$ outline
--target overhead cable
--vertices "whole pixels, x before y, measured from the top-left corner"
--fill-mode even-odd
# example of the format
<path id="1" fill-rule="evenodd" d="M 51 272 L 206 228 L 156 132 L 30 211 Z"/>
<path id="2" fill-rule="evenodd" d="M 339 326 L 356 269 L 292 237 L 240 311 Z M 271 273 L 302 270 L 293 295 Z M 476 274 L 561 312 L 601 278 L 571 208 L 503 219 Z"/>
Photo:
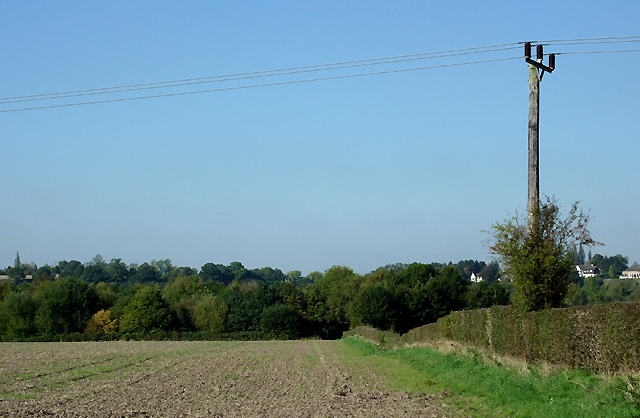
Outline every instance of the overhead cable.
<path id="1" fill-rule="evenodd" d="M 498 51 L 518 48 L 519 43 L 508 43 L 477 47 L 463 48 L 421 53 L 400 55 L 385 57 L 367 59 L 355 60 L 313 65 L 292 67 L 268 70 L 201 77 L 156 82 L 125 85 L 108 87 L 39 94 L 0 98 L 0 102 L 5 103 L 23 101 L 17 99 L 27 99 L 48 96 L 54 96 L 69 95 L 79 93 L 107 91 L 107 90 L 126 91 L 122 89 L 130 89 L 139 87 L 156 86 L 162 86 L 170 84 L 184 85 L 180 83 L 185 83 L 216 79 L 229 79 L 237 77 L 270 75 L 273 73 L 284 74 L 293 71 L 312 69 L 326 67 L 346 68 L 353 64 L 373 63 L 367 65 L 401 62 L 402 60 L 434 58 L 444 57 L 458 55 L 463 55 Z"/>
<path id="2" fill-rule="evenodd" d="M 414 71 L 441 68 L 487 63 L 519 59 L 522 57 L 510 57 L 504 58 L 457 63 L 444 64 L 431 66 L 409 68 L 366 73 L 343 75 L 309 79 L 277 82 L 253 85 L 237 86 L 213 89 L 152 95 L 92 101 L 33 107 L 16 109 L 0 110 L 0 113 L 4 113 L 45 109 L 67 107 L 105 103 L 118 102 L 180 96 L 207 93 L 236 90 L 265 87 L 295 84 L 313 82 L 352 78 Z"/>
<path id="3" fill-rule="evenodd" d="M 270 70 L 258 72 L 224 76 L 215 76 L 193 79 L 198 81 L 187 80 L 170 84 L 165 84 L 166 82 L 150 83 L 142 85 L 128 87 L 95 89 L 65 93 L 51 93 L 46 95 L 24 96 L 14 98 L 0 99 L 0 104 L 59 99 L 64 98 L 118 93 L 163 88 L 232 81 L 306 73 L 352 68 L 367 66 L 407 62 L 429 59 L 442 58 L 474 54 L 511 50 L 521 48 L 518 46 L 513 46 L 509 47 L 497 48 L 478 51 L 456 52 L 437 55 L 421 56 L 412 55 L 410 58 L 404 58 L 384 61 L 370 62 L 363 62 L 375 60 L 363 60 L 347 64 L 337 64 L 334 66 L 327 66 L 327 64 L 303 67 L 299 67 L 300 69 L 288 71 L 282 70 Z"/>

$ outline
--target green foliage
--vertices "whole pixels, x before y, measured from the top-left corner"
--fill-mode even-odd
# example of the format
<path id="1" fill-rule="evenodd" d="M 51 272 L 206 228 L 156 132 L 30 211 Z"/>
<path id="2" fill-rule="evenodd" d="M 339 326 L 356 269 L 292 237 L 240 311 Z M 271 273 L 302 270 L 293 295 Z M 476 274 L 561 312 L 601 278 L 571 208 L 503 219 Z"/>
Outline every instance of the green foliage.
<path id="1" fill-rule="evenodd" d="M 152 286 L 148 286 L 140 289 L 125 308 L 120 323 L 120 328 L 122 332 L 147 332 L 155 330 L 162 330 L 169 324 L 171 319 L 168 307 L 162 298 L 161 291 L 156 287 Z"/>
<path id="2" fill-rule="evenodd" d="M 601 255 L 596 253 L 590 261 L 594 265 L 599 267 L 603 275 L 607 275 L 611 278 L 618 278 L 622 273 L 622 271 L 626 270 L 629 266 L 629 261 L 628 257 L 623 256 L 620 254 L 610 257 Z"/>
<path id="3" fill-rule="evenodd" d="M 147 263 L 143 263 L 137 270 L 134 276 L 133 275 L 133 280 L 138 283 L 156 283 L 161 281 L 162 275 L 158 267 L 151 265 Z"/>
<path id="4" fill-rule="evenodd" d="M 453 311 L 463 309 L 465 306 L 464 295 L 469 282 L 463 279 L 453 267 L 445 267 L 433 278 L 428 281 L 425 287 L 425 291 L 430 303 L 430 307 L 429 311 L 431 321 L 434 321 L 443 316 L 447 315 Z"/>
<path id="5" fill-rule="evenodd" d="M 85 328 L 87 320 L 98 310 L 99 298 L 94 287 L 79 279 L 71 277 L 63 277 L 53 281 L 40 282 L 35 288 L 33 296 L 38 306 L 35 321 L 40 332 L 46 335 L 64 334 L 75 332 L 82 332 Z"/>
<path id="6" fill-rule="evenodd" d="M 0 281 L 0 303 L 4 300 L 6 296 L 15 291 L 16 286 L 13 282 L 8 280 L 3 280 L 5 281 Z"/>
<path id="7" fill-rule="evenodd" d="M 453 309 L 463 309 L 474 297 L 464 291 L 467 284 L 451 266 L 443 268 L 419 263 L 396 265 L 391 269 L 382 268 L 363 277 L 346 266 L 334 266 L 325 273 L 313 272 L 305 279 L 299 271 L 290 272 L 288 277 L 278 269 L 266 268 L 247 270 L 239 261 L 226 266 L 207 263 L 199 274 L 192 268 L 171 266 L 167 260 L 127 266 L 118 258 L 107 263 L 97 255 L 86 267 L 76 261 L 64 261 L 52 268 L 46 266 L 38 270 L 40 280 L 18 284 L 13 281 L 0 282 L 0 302 L 11 294 L 25 292 L 20 302 L 31 309 L 13 309 L 22 320 L 11 326 L 0 327 L 0 338 L 19 339 L 38 338 L 56 340 L 72 338 L 89 338 L 75 335 L 84 331 L 103 337 L 105 328 L 97 325 L 95 314 L 101 310 L 107 312 L 119 326 L 120 337 L 141 339 L 153 332 L 153 338 L 158 338 L 159 333 L 186 333 L 201 338 L 205 335 L 250 335 L 253 339 L 265 336 L 338 338 L 350 326 L 368 323 L 382 328 L 403 332 L 431 321 Z M 270 308 L 281 304 L 280 311 L 294 312 L 299 324 L 295 330 L 287 325 L 283 332 L 276 332 L 277 321 L 271 321 L 278 316 Z M 81 277 L 50 278 L 57 271 Z M 268 333 L 263 319 L 266 311 L 271 316 Z M 483 295 L 482 306 L 490 303 L 490 297 Z M 84 299 L 92 300 L 88 307 Z M 169 271 L 161 276 L 161 269 Z M 86 324 L 93 316 L 93 323 Z"/>
<path id="8" fill-rule="evenodd" d="M 254 331 L 259 331 L 260 318 L 265 307 L 275 303 L 277 300 L 277 296 L 271 287 L 267 283 L 247 282 L 243 283 L 238 280 L 231 284 L 226 291 L 220 294 L 228 308 L 227 329 L 231 332 Z"/>
<path id="9" fill-rule="evenodd" d="M 359 318 L 362 323 L 384 330 L 392 329 L 398 316 L 397 305 L 394 295 L 381 285 L 367 287 L 359 294 L 356 300 L 356 311 Z"/>
<path id="10" fill-rule="evenodd" d="M 59 271 L 59 277 L 70 277 L 77 278 L 81 278 L 84 270 L 84 266 L 80 262 L 76 260 L 70 261 L 62 261 L 58 263 Z"/>
<path id="11" fill-rule="evenodd" d="M 279 303 L 264 308 L 260 322 L 260 328 L 266 335 L 276 337 L 291 339 L 298 338 L 301 334 L 301 327 L 302 321 L 299 312 L 293 307 Z"/>
<path id="12" fill-rule="evenodd" d="M 32 335 L 36 332 L 35 317 L 37 306 L 27 290 L 19 292 L 10 292 L 0 303 L 0 334 L 3 340 L 9 341 L 23 339 Z"/>
<path id="13" fill-rule="evenodd" d="M 236 279 L 231 269 L 220 264 L 206 263 L 208 264 L 203 265 L 200 272 L 200 277 L 202 277 L 204 281 L 215 281 L 228 285 L 232 283 Z"/>
<path id="14" fill-rule="evenodd" d="M 219 297 L 211 295 L 204 295 L 197 299 L 193 309 L 193 322 L 196 328 L 195 329 L 220 333 L 225 331 L 228 309 L 223 300 Z"/>
<path id="15" fill-rule="evenodd" d="M 326 271 L 324 275 L 316 284 L 320 292 L 325 299 L 328 309 L 326 312 L 329 321 L 335 321 L 347 324 L 353 312 L 353 304 L 356 297 L 359 292 L 363 277 L 356 273 L 351 268 L 344 266 L 334 266 Z"/>
<path id="16" fill-rule="evenodd" d="M 50 281 L 54 280 L 55 276 L 51 267 L 49 266 L 42 266 L 34 273 L 33 278 L 34 282 L 40 281 L 41 280 L 45 280 Z"/>
<path id="17" fill-rule="evenodd" d="M 170 304 L 174 304 L 180 300 L 199 294 L 205 294 L 210 291 L 205 286 L 202 278 L 195 276 L 180 276 L 169 281 L 164 287 L 162 291 L 163 297 L 166 302 Z"/>
<path id="18" fill-rule="evenodd" d="M 12 279 L 16 280 L 20 280 L 25 278 L 26 276 L 26 267 L 21 265 L 22 266 L 15 267 L 11 267 L 7 269 L 7 276 Z"/>
<path id="19" fill-rule="evenodd" d="M 603 373 L 640 372 L 640 359 L 637 355 L 640 350 L 640 303 L 615 303 L 610 304 L 538 311 L 524 314 L 510 307 L 494 307 L 487 309 L 454 312 L 438 321 L 412 330 L 398 338 L 397 343 L 392 348 L 450 340 L 484 349 L 495 354 L 509 356 L 529 361 L 540 361 L 575 368 L 581 368 Z M 344 335 L 359 335 L 379 343 L 379 337 L 367 327 L 359 327 Z"/>
<path id="20" fill-rule="evenodd" d="M 468 287 L 464 297 L 467 310 L 468 309 L 474 309 L 490 307 L 496 305 L 506 305 L 510 303 L 510 294 L 506 287 L 502 285 L 499 281 L 495 281 L 491 284 L 485 281 L 483 281 L 478 283 L 472 284 Z"/>
<path id="21" fill-rule="evenodd" d="M 121 283 L 125 282 L 128 278 L 129 274 L 126 264 L 122 262 L 120 258 L 115 258 L 111 260 L 106 269 L 106 274 L 109 280 L 117 283 Z"/>
<path id="22" fill-rule="evenodd" d="M 105 282 L 109 279 L 106 273 L 106 268 L 101 264 L 96 264 L 92 265 L 89 265 L 84 268 L 81 278 L 85 281 L 96 284 L 101 282 Z"/>
<path id="23" fill-rule="evenodd" d="M 516 291 L 513 303 L 518 310 L 525 312 L 563 306 L 570 282 L 573 262 L 569 249 L 578 244 L 590 246 L 597 243 L 591 238 L 587 227 L 588 217 L 579 211 L 577 201 L 573 206 L 564 220 L 559 208 L 555 201 L 547 198 L 546 202 L 541 205 L 539 211 L 534 214 L 534 225 L 525 225 L 524 220 L 517 217 L 493 225 L 491 233 L 494 242 L 491 248 L 491 252 L 501 257 L 513 278 Z"/>

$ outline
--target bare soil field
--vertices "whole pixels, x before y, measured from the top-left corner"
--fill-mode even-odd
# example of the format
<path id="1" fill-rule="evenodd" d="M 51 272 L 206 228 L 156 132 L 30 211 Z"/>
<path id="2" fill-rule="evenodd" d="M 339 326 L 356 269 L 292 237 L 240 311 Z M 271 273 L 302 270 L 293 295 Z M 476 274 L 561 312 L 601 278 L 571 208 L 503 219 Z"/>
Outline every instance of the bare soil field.
<path id="1" fill-rule="evenodd" d="M 387 389 L 387 379 L 366 362 L 366 357 L 354 354 L 343 341 L 303 341 L 227 342 L 123 342 L 53 343 L 0 343 L 0 417 L 177 417 L 181 416 L 200 417 L 452 417 L 460 415 L 445 403 L 444 395 L 395 392 Z"/>

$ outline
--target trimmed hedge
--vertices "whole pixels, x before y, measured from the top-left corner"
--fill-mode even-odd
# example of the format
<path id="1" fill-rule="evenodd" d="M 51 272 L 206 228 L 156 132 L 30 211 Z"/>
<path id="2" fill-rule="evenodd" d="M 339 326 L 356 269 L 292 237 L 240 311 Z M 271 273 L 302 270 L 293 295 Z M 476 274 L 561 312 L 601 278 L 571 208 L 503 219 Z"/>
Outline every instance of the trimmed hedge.
<path id="1" fill-rule="evenodd" d="M 455 312 L 432 323 L 412 330 L 402 336 L 389 332 L 381 332 L 369 327 L 358 327 L 346 332 L 345 336 L 358 335 L 385 348 L 395 348 L 418 344 L 449 340 L 485 349 L 495 354 L 511 356 L 529 361 L 541 361 L 599 372 L 640 372 L 640 303 L 614 303 L 604 305 L 584 306 L 560 309 L 554 309 L 524 314 L 519 314 L 510 307 L 499 306 L 477 310 Z"/>

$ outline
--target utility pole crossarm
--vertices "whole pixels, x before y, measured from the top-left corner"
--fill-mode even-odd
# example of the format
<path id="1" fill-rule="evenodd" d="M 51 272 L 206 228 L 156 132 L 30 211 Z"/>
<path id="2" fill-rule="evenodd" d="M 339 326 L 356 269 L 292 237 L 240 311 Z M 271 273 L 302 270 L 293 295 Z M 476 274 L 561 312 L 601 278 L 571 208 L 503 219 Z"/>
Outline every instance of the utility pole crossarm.
<path id="1" fill-rule="evenodd" d="M 544 54 L 543 53 L 543 44 L 536 45 L 537 60 L 531 59 L 531 50 L 532 46 L 530 42 L 525 42 L 525 61 L 529 64 L 534 66 L 542 71 L 540 78 L 541 79 L 545 72 L 552 73 L 555 68 L 555 54 L 549 54 L 549 66 L 542 64 Z"/>

